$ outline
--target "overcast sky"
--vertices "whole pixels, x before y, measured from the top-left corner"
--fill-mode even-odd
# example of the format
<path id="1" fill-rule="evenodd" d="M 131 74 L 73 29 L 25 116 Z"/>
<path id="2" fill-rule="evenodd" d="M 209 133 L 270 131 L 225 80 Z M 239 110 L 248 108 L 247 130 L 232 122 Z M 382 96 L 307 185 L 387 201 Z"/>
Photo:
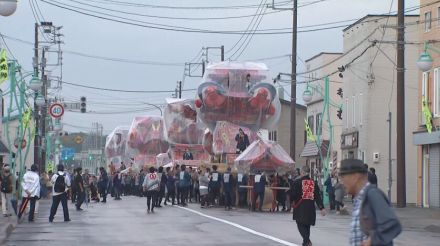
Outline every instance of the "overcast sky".
<path id="1" fill-rule="evenodd" d="M 202 47 L 217 47 L 223 44 L 228 52 L 242 36 L 238 35 L 179 32 L 154 29 L 117 23 L 80 14 L 50 5 L 40 0 L 36 0 L 46 21 L 52 21 L 54 25 L 61 26 L 65 44 L 62 49 L 98 56 L 167 63 L 182 63 L 190 61 L 198 54 Z M 63 59 L 63 80 L 72 83 L 106 88 L 130 90 L 175 90 L 177 81 L 183 78 L 184 66 L 160 66 L 133 64 L 87 58 L 64 52 Z M 84 114 L 67 112 L 62 121 L 73 126 L 64 126 L 67 131 L 89 131 L 93 122 L 103 123 L 105 132 L 109 132 L 119 125 L 130 125 L 134 115 L 159 114 L 158 110 L 134 113 L 108 114 L 99 114 L 109 112 L 141 110 L 147 107 L 141 103 L 164 104 L 164 98 L 170 97 L 172 93 L 158 93 L 152 94 L 111 92 L 80 88 L 64 84 L 60 94 L 67 101 L 79 101 L 80 96 L 86 96 L 88 100 L 88 110 L 93 112 Z M 142 5 L 129 6 L 115 2 L 124 2 L 171 6 L 219 6 L 258 5 L 262 0 L 184 0 L 114 0 L 46 0 L 51 3 L 71 5 L 73 9 L 94 9 L 84 3 L 121 11 L 146 15 L 193 18 L 253 15 L 259 9 L 255 8 L 225 9 L 175 9 L 153 8 Z M 388 14 L 392 0 L 328 0 L 322 2 L 299 8 L 298 26 L 306 26 L 361 18 L 368 14 Z M 298 33 L 298 71 L 305 70 L 301 60 L 305 60 L 320 52 L 340 52 L 342 48 L 342 28 Z M 138 16 L 96 9 L 95 10 L 146 22 L 199 29 L 230 31 L 245 30 L 253 18 L 249 17 L 217 20 L 190 20 L 162 19 Z M 280 35 L 254 35 L 238 60 L 250 60 L 291 54 L 291 33 Z M 0 17 L 0 32 L 5 35 L 33 42 L 35 20 L 28 0 L 21 0 L 15 14 L 9 17 Z M 277 13 L 264 15 L 258 29 L 288 28 L 292 26 L 292 11 L 284 11 Z M 15 56 L 26 70 L 31 70 L 32 64 L 33 46 L 7 39 L 5 40 Z M 290 58 L 286 56 L 282 58 L 264 61 L 269 67 L 273 76 L 281 72 L 290 72 Z M 186 78 L 183 89 L 195 89 L 201 78 Z M 216 61 L 220 59 L 218 50 L 210 50 L 209 61 Z M 227 59 L 236 52 L 235 57 L 241 53 L 240 44 L 225 55 Z M 406 8 L 419 5 L 419 0 L 406 0 Z M 194 91 L 183 92 L 183 97 L 194 98 Z M 314 2 L 314 0 L 300 0 L 299 5 Z M 349 25 L 350 21 L 328 26 Z M 299 29 L 308 30 L 324 27 L 318 26 Z M 392 10 L 396 10 L 398 2 L 394 0 Z M 298 96 L 303 92 L 299 89 Z M 273 12 L 268 9 L 266 13 Z M 279 0 L 275 2 L 286 2 Z"/>

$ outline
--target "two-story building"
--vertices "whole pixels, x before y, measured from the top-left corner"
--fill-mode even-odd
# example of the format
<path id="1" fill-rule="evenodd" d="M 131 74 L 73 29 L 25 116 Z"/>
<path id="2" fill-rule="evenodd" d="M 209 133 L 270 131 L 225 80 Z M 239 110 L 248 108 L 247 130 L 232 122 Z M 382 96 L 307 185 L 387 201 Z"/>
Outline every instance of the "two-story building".
<path id="1" fill-rule="evenodd" d="M 309 128 L 314 136 L 315 140 L 308 140 L 300 156 L 306 159 L 306 163 L 310 166 L 313 171 L 312 175 L 322 176 L 323 166 L 322 160 L 329 158 L 329 167 L 331 170 L 336 168 L 341 159 L 340 140 L 342 125 L 342 115 L 337 115 L 342 106 L 342 80 L 337 73 L 332 74 L 335 70 L 339 70 L 336 64 L 331 62 L 340 57 L 343 53 L 334 53 L 322 52 L 305 61 L 306 65 L 307 78 L 305 79 L 308 83 L 306 91 L 310 94 L 307 103 L 307 120 Z M 329 73 L 329 89 L 328 94 L 326 96 L 324 79 Z M 328 101 L 324 100 L 328 95 Z"/>
<path id="2" fill-rule="evenodd" d="M 433 0 L 420 0 L 421 7 L 420 12 L 419 30 L 420 44 L 418 47 L 419 54 L 424 52 L 424 43 L 428 43 L 427 50 L 432 59 L 432 64 L 431 68 L 413 72 L 418 75 L 418 103 L 418 118 L 413 120 L 419 124 L 414 128 L 413 142 L 417 147 L 418 158 L 417 159 L 417 186 L 418 188 L 417 205 L 424 207 L 440 207 L 440 44 L 438 43 L 440 40 L 440 2 Z M 431 113 L 431 119 L 425 117 L 423 113 L 422 100 L 426 100 L 427 111 Z M 426 126 L 427 120 L 432 125 L 432 131 L 428 132 Z M 410 62 L 415 63 L 417 58 Z"/>
<path id="3" fill-rule="evenodd" d="M 391 192 L 391 202 L 396 202 L 396 144 L 396 113 L 397 109 L 396 86 L 396 59 L 397 15 L 367 15 L 343 30 L 343 54 L 337 62 L 339 67 L 344 66 L 342 70 L 344 103 L 343 110 L 343 124 L 341 138 L 342 159 L 351 158 L 361 159 L 371 167 L 375 168 L 378 179 L 378 187 L 386 193 Z M 417 125 L 416 119 L 418 115 L 417 108 L 417 82 L 416 62 L 419 51 L 417 45 L 406 45 L 405 54 L 405 126 L 406 192 L 407 204 L 416 204 L 417 198 L 417 149 L 411 142 L 413 131 Z M 406 15 L 405 20 L 405 37 L 407 43 L 419 43 L 418 26 L 419 15 Z M 389 127 L 388 120 L 391 113 L 391 127 Z"/>

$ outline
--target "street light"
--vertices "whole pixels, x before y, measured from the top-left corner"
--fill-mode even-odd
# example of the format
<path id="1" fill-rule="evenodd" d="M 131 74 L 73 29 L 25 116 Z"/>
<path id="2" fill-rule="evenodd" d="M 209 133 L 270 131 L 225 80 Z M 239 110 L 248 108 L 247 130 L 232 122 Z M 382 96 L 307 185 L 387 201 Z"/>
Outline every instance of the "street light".
<path id="1" fill-rule="evenodd" d="M 309 103 L 312 99 L 312 92 L 307 88 L 303 93 L 303 100 L 305 103 Z"/>
<path id="2" fill-rule="evenodd" d="M 0 15 L 3 16 L 9 16 L 13 14 L 16 11 L 17 7 L 17 0 L 0 0 Z"/>
<path id="3" fill-rule="evenodd" d="M 41 107 L 45 105 L 46 103 L 45 99 L 39 92 L 35 100 L 35 104 L 39 107 Z"/>
<path id="4" fill-rule="evenodd" d="M 424 72 L 428 71 L 432 68 L 433 64 L 433 60 L 431 56 L 428 52 L 428 49 L 437 53 L 440 54 L 440 50 L 437 49 L 433 47 L 429 47 L 429 45 L 430 44 L 426 43 L 424 45 L 424 52 L 422 53 L 417 61 L 417 65 L 420 70 Z"/>
<path id="5" fill-rule="evenodd" d="M 33 75 L 31 81 L 29 83 L 29 88 L 33 90 L 35 92 L 39 91 L 41 88 L 43 84 L 43 83 L 37 76 Z"/>
<path id="6" fill-rule="evenodd" d="M 420 55 L 420 56 L 417 62 L 417 65 L 420 70 L 424 72 L 428 71 L 432 68 L 433 64 L 433 60 L 429 53 L 425 51 Z"/>

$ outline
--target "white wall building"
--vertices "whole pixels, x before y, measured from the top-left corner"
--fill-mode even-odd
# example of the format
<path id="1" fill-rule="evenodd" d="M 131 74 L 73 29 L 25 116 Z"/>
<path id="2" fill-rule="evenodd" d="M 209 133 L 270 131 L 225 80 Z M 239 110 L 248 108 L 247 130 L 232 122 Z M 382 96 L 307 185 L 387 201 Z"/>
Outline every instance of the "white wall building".
<path id="1" fill-rule="evenodd" d="M 349 158 L 361 159 L 371 167 L 375 168 L 378 179 L 378 185 L 386 194 L 388 190 L 389 160 L 389 144 L 388 112 L 392 113 L 391 140 L 392 180 L 392 202 L 396 202 L 396 92 L 396 34 L 397 17 L 393 15 L 368 15 L 343 30 L 343 55 L 337 66 L 346 65 L 343 80 L 344 105 L 343 110 L 343 126 L 341 140 L 341 146 L 343 154 L 342 159 Z M 405 101 L 406 149 L 405 153 L 406 163 L 406 187 L 407 203 L 416 204 L 417 186 L 417 149 L 412 143 L 412 131 L 417 125 L 417 93 L 418 70 L 415 63 L 418 58 L 418 45 L 405 45 Z M 419 39 L 417 22 L 419 17 L 415 15 L 406 16 L 405 38 L 407 42 L 417 43 Z M 376 46 L 371 45 L 377 40 Z"/>

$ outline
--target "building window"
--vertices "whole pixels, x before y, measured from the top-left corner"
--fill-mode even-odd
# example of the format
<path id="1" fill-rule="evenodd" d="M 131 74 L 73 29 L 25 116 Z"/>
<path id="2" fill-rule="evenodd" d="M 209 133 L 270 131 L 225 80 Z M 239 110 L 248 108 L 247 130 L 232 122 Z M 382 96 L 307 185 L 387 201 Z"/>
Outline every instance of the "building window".
<path id="1" fill-rule="evenodd" d="M 349 120 L 348 119 L 348 114 L 349 116 L 348 111 L 349 111 L 348 106 L 348 98 L 345 98 L 345 109 L 344 107 L 345 115 L 345 128 L 348 129 Z"/>
<path id="2" fill-rule="evenodd" d="M 316 135 L 322 135 L 322 122 L 321 124 L 322 117 L 322 113 L 320 113 L 316 115 Z"/>
<path id="3" fill-rule="evenodd" d="M 360 93 L 359 96 L 359 125 L 362 126 L 363 122 L 363 114 L 362 116 L 363 112 L 363 93 Z"/>
<path id="4" fill-rule="evenodd" d="M 273 141 L 277 141 L 277 131 L 273 131 L 269 132 L 269 140 Z"/>
<path id="5" fill-rule="evenodd" d="M 356 100 L 355 96 L 352 96 L 352 127 L 355 127 L 356 125 Z"/>
<path id="6" fill-rule="evenodd" d="M 308 119 L 308 124 L 310 129 L 313 135 L 314 133 L 315 135 L 314 120 L 314 116 L 312 115 L 313 116 L 309 116 Z"/>
<path id="7" fill-rule="evenodd" d="M 434 117 L 440 117 L 440 73 L 440 68 L 435 68 L 434 71 L 434 92 L 433 105 Z"/>
<path id="8" fill-rule="evenodd" d="M 440 7 L 438 7 L 437 16 L 437 24 L 440 28 Z"/>
<path id="9" fill-rule="evenodd" d="M 430 72 L 424 72 L 422 75 L 422 92 L 421 90 L 422 95 L 425 99 L 429 106 L 429 80 Z M 420 114 L 422 126 L 423 125 L 427 122 L 425 122 L 425 118 L 423 115 L 423 113 Z M 422 112 L 422 109 L 420 109 L 419 112 Z"/>
<path id="10" fill-rule="evenodd" d="M 431 29 L 431 12 L 426 12 L 425 15 L 425 32 L 429 32 Z"/>

